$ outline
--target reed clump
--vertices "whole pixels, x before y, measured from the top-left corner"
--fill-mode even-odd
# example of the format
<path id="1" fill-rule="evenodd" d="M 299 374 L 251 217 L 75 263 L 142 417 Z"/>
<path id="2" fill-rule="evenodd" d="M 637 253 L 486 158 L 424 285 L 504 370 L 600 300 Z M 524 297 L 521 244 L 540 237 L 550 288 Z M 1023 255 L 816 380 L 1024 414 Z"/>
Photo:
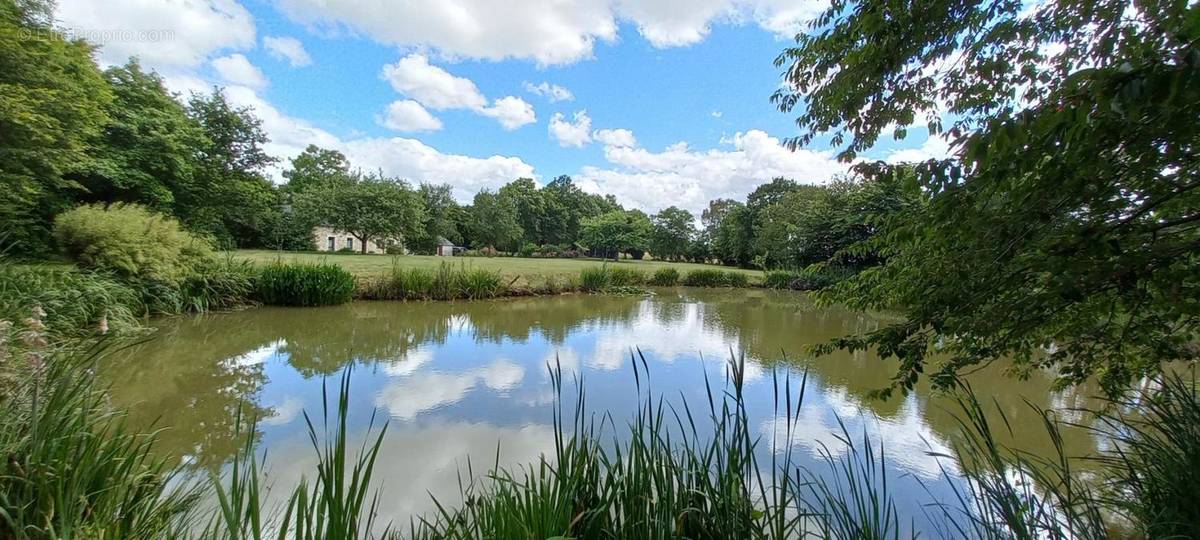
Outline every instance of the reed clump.
<path id="1" fill-rule="evenodd" d="M 351 300 L 355 290 L 355 281 L 353 275 L 338 265 L 325 263 L 316 264 L 275 262 L 262 268 L 258 277 L 256 292 L 258 299 L 263 303 L 269 305 L 309 307 L 341 304 Z"/>
<path id="2" fill-rule="evenodd" d="M 444 262 L 434 271 L 421 268 L 401 268 L 395 267 L 387 274 L 366 280 L 358 285 L 357 298 L 368 300 L 446 300 L 467 299 L 474 300 L 495 298 L 507 295 L 512 288 L 513 281 L 504 279 L 499 272 L 476 268 L 469 268 L 465 265 L 456 266 Z"/>
<path id="3" fill-rule="evenodd" d="M 681 283 L 686 286 L 697 287 L 720 287 L 743 288 L 750 286 L 749 276 L 744 273 L 733 271 L 710 269 L 692 270 L 686 274 Z"/>

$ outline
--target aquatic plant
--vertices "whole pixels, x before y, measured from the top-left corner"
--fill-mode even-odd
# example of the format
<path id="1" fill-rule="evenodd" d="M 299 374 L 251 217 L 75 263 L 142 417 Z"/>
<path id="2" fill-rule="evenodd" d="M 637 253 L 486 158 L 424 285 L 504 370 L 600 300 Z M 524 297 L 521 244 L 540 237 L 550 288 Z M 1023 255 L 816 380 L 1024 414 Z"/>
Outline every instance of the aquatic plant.
<path id="1" fill-rule="evenodd" d="M 701 269 L 688 272 L 682 280 L 682 284 L 686 286 L 699 287 L 726 287 L 743 288 L 749 286 L 749 278 L 745 273 L 732 271 L 713 269 Z"/>
<path id="2" fill-rule="evenodd" d="M 146 311 L 142 292 L 106 273 L 83 271 L 68 265 L 41 264 L 37 265 L 21 265 L 0 257 L 0 319 L 15 323 L 19 328 L 35 306 L 47 314 L 43 319 L 49 339 L 56 341 L 94 333 L 102 328 L 106 332 L 132 331 L 141 328 L 139 316 Z"/>
<path id="3" fill-rule="evenodd" d="M 258 297 L 264 304 L 290 306 L 316 306 L 341 304 L 350 301 L 355 291 L 354 276 L 336 264 L 285 263 L 277 262 L 263 267 L 259 276 L 256 291 Z"/>
<path id="4" fill-rule="evenodd" d="M 680 277 L 679 271 L 674 268 L 660 268 L 653 273 L 647 283 L 654 286 L 673 286 L 679 283 Z"/>
<path id="5" fill-rule="evenodd" d="M 0 401 L 0 538 L 24 539 L 75 538 L 157 538 L 179 536 L 197 504 L 197 493 L 185 487 L 171 488 L 173 474 L 150 450 L 156 435 L 127 429 L 122 414 L 111 409 L 103 389 L 97 387 L 91 374 L 100 349 L 94 348 L 39 358 L 36 372 L 18 379 Z M 11 361 L 31 361 L 33 352 L 7 358 Z"/>

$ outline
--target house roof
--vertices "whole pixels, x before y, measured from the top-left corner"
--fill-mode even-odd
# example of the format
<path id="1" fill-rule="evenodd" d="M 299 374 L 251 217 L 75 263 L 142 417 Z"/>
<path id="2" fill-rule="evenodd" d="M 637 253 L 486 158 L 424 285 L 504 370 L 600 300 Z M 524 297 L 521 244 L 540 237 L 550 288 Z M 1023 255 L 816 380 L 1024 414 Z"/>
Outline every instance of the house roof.
<path id="1" fill-rule="evenodd" d="M 438 245 L 443 246 L 449 246 L 454 247 L 454 243 L 442 236 L 438 236 L 436 240 Z"/>

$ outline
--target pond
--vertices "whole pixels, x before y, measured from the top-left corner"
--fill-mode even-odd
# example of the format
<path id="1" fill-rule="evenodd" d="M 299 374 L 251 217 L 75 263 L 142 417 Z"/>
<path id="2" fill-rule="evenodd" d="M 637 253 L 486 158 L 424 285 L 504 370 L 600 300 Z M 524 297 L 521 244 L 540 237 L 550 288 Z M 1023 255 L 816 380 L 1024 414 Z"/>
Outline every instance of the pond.
<path id="1" fill-rule="evenodd" d="M 302 412 L 320 418 L 324 383 L 335 393 L 341 371 L 352 366 L 350 425 L 361 441 L 373 413 L 389 424 L 375 478 L 383 484 L 382 520 L 406 524 L 410 516 L 433 511 L 430 493 L 447 503 L 457 503 L 458 477 L 470 458 L 477 473 L 494 463 L 499 444 L 500 464 L 524 464 L 553 449 L 552 411 L 556 399 L 547 365 L 561 366 L 569 389 L 575 375 L 582 379 L 590 411 L 610 414 L 620 428 L 639 406 L 630 356 L 640 351 L 648 364 L 650 391 L 673 400 L 706 405 L 705 378 L 722 385 L 729 358 L 745 355 L 747 411 L 766 442 L 773 440 L 774 380 L 789 375 L 796 384 L 807 373 L 804 401 L 793 438 L 795 458 L 817 467 L 822 448 L 839 453 L 839 418 L 856 438 L 864 432 L 884 444 L 903 520 L 927 528 L 920 503 L 932 497 L 949 497 L 948 481 L 933 452 L 947 452 L 958 432 L 952 401 L 925 388 L 884 402 L 867 398 L 870 391 L 886 386 L 895 366 L 866 353 L 838 353 L 815 360 L 805 355 L 806 346 L 886 323 L 883 319 L 837 309 L 818 308 L 803 294 L 757 290 L 659 289 L 654 296 L 577 295 L 478 302 L 434 303 L 367 302 L 327 308 L 268 308 L 163 320 L 151 340 L 111 356 L 101 370 L 117 404 L 129 409 L 134 425 L 163 427 L 159 449 L 181 465 L 216 468 L 239 448 L 237 412 L 258 417 L 257 448 L 265 452 L 271 483 L 282 494 L 316 463 Z M 1051 446 L 1032 405 L 1062 410 L 1086 405 L 1082 391 L 1052 392 L 1048 376 L 1021 381 L 1004 376 L 999 365 L 972 374 L 971 384 L 989 403 L 993 398 L 1014 432 L 1001 438 L 1033 453 L 1049 453 Z M 1081 429 L 1063 434 L 1071 455 L 1093 453 L 1097 442 Z"/>

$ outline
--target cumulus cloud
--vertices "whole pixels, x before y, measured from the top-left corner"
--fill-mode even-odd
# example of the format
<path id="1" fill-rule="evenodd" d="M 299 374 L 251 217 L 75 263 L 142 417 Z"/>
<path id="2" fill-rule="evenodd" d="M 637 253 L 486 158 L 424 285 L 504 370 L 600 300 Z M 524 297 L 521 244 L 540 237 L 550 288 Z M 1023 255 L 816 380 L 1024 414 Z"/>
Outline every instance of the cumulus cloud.
<path id="1" fill-rule="evenodd" d="M 243 55 L 238 53 L 212 60 L 212 65 L 219 77 L 227 83 L 249 87 L 255 89 L 265 88 L 268 84 L 266 76 Z"/>
<path id="2" fill-rule="evenodd" d="M 536 122 L 536 116 L 532 105 L 520 98 L 512 96 L 506 96 L 495 101 L 493 106 L 485 108 L 479 111 L 481 115 L 496 118 L 504 129 L 511 131 L 528 124 Z"/>
<path id="3" fill-rule="evenodd" d="M 491 0 L 414 0 L 403 2 L 387 2 L 352 0 L 279 0 L 277 5 L 294 20 L 325 30 L 347 30 L 366 35 L 381 43 L 405 46 L 433 47 L 448 55 L 493 60 L 512 58 L 531 59 L 543 65 L 563 64 L 589 57 L 596 40 L 612 41 L 617 37 L 618 24 L 607 1 L 557 2 L 538 1 L 498 2 Z"/>
<path id="4" fill-rule="evenodd" d="M 312 64 L 312 60 L 302 44 L 298 39 L 290 37 L 264 37 L 263 42 L 264 47 L 272 57 L 278 60 L 285 60 L 293 67 L 304 67 Z"/>
<path id="5" fill-rule="evenodd" d="M 470 79 L 455 76 L 440 67 L 430 64 L 428 58 L 422 54 L 410 54 L 394 64 L 385 65 L 381 76 L 398 92 L 402 93 L 426 106 L 436 110 L 449 109 L 481 109 L 487 105 L 487 100 Z"/>
<path id="6" fill-rule="evenodd" d="M 366 138 L 346 142 L 342 147 L 350 160 L 368 170 L 382 169 L 385 173 L 418 182 L 449 183 L 453 186 L 455 196 L 460 200 L 468 200 L 482 188 L 495 189 L 517 178 L 524 177 L 535 178 L 534 168 L 518 157 L 494 155 L 484 158 L 444 153 L 415 139 L 397 138 Z"/>
<path id="7" fill-rule="evenodd" d="M 380 170 L 385 174 L 418 182 L 447 182 L 454 187 L 455 196 L 462 200 L 467 200 L 482 188 L 497 188 L 517 177 L 537 177 L 533 167 L 518 157 L 494 155 L 487 157 L 477 157 L 443 152 L 415 139 L 400 137 L 367 137 L 345 140 L 304 120 L 290 116 L 280 111 L 250 88 L 241 86 L 226 87 L 226 94 L 233 105 L 251 107 L 271 140 L 265 147 L 267 153 L 281 160 L 271 174 L 278 182 L 281 178 L 281 171 L 289 159 L 297 155 L 309 144 L 342 151 L 350 161 L 366 170 Z"/>
<path id="8" fill-rule="evenodd" d="M 596 140 L 607 146 L 618 147 L 636 147 L 637 143 L 636 139 L 632 131 L 627 129 L 601 129 L 593 132 L 592 137 Z"/>
<path id="9" fill-rule="evenodd" d="M 216 52 L 227 49 L 247 49 L 255 46 L 255 23 L 250 13 L 235 0 L 109 0 L 102 2 L 94 0 L 60 0 L 57 4 L 55 15 L 60 25 L 76 37 L 84 38 L 99 46 L 99 59 L 104 64 L 123 64 L 130 56 L 137 56 L 145 65 L 161 69 L 199 66 Z"/>
<path id="10" fill-rule="evenodd" d="M 542 65 L 566 64 L 591 57 L 596 42 L 611 42 L 617 38 L 619 25 L 623 22 L 631 23 L 655 47 L 686 46 L 703 40 L 717 23 L 736 24 L 752 22 L 782 37 L 791 38 L 802 28 L 803 23 L 828 5 L 828 0 L 604 0 L 580 0 L 572 2 L 552 2 L 544 0 L 497 2 L 490 0 L 412 0 L 398 3 L 362 0 L 279 0 L 277 5 L 293 20 L 324 30 L 344 30 L 365 35 L 384 44 L 435 49 L 448 56 L 496 60 L 512 58 L 533 60 Z"/>
<path id="11" fill-rule="evenodd" d="M 846 166 L 836 161 L 832 153 L 807 150 L 790 151 L 777 139 L 758 129 L 733 135 L 727 142 L 733 149 L 694 150 L 685 142 L 673 144 L 659 153 L 635 146 L 607 145 L 603 152 L 611 167 L 585 166 L 576 178 L 582 188 L 595 193 L 611 193 L 625 203 L 649 211 L 661 208 L 665 200 L 696 213 L 702 210 L 711 199 L 722 197 L 741 199 L 756 186 L 778 176 L 788 177 L 802 183 L 823 183 L 846 171 Z"/>
<path id="12" fill-rule="evenodd" d="M 573 93 L 566 88 L 558 85 L 545 82 L 535 85 L 525 81 L 524 86 L 525 91 L 547 98 L 550 102 L 566 101 L 570 101 L 574 99 Z"/>
<path id="13" fill-rule="evenodd" d="M 389 105 L 379 123 L 392 130 L 412 132 L 421 131 L 434 131 L 442 129 L 443 125 L 441 121 L 430 113 L 419 103 L 413 100 L 397 100 Z"/>
<path id="14" fill-rule="evenodd" d="M 950 155 L 950 146 L 948 141 L 940 136 L 929 136 L 922 144 L 919 148 L 904 149 L 892 151 L 886 156 L 885 161 L 892 163 L 915 162 L 926 161 L 932 159 L 947 159 Z"/>
<path id="15" fill-rule="evenodd" d="M 436 110 L 455 109 L 468 109 L 484 116 L 494 118 L 507 130 L 513 130 L 537 120 L 532 105 L 517 97 L 509 96 L 498 99 L 489 107 L 487 99 L 471 79 L 453 75 L 441 67 L 432 65 L 425 55 L 413 53 L 392 64 L 385 65 L 381 75 L 394 89 L 425 106 Z"/>
<path id="16" fill-rule="evenodd" d="M 549 133 L 562 147 L 582 147 L 591 141 L 591 120 L 585 109 L 574 113 L 573 120 L 569 121 L 560 113 L 555 113 L 551 119 L 548 128 Z"/>

